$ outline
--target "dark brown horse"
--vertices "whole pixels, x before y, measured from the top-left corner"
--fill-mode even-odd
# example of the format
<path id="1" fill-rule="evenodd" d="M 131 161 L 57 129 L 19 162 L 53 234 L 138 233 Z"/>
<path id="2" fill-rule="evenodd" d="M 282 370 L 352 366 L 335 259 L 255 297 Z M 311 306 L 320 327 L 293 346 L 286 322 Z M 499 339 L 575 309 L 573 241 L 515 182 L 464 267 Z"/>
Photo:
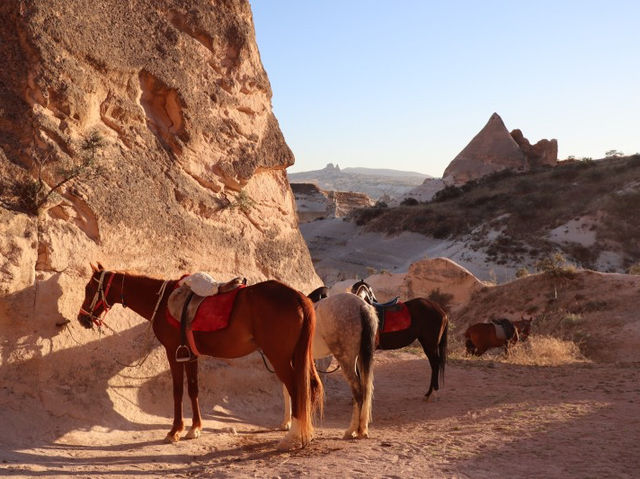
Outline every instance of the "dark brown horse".
<path id="1" fill-rule="evenodd" d="M 508 355 L 510 347 L 514 345 L 519 341 L 526 341 L 530 333 L 532 319 L 523 319 L 516 321 L 510 321 L 514 328 L 513 335 L 507 335 L 500 325 L 493 323 L 477 323 L 470 326 L 464 333 L 466 350 L 468 354 L 473 354 L 479 356 L 485 353 L 488 349 L 504 347 L 505 351 L 505 355 Z"/>
<path id="2" fill-rule="evenodd" d="M 411 318 L 411 323 L 408 329 L 384 333 L 379 333 L 380 339 L 378 348 L 383 350 L 398 349 L 409 345 L 417 339 L 421 345 L 429 361 L 432 372 L 429 388 L 424 397 L 428 400 L 432 392 L 439 390 L 439 378 L 444 382 L 444 374 L 447 356 L 448 317 L 444 310 L 437 304 L 424 298 L 414 298 L 404 303 L 409 311 Z M 359 281 L 352 286 L 352 292 L 371 304 L 378 303 L 371 286 L 363 281 Z"/>
<path id="3" fill-rule="evenodd" d="M 310 441 L 313 433 L 312 418 L 314 408 L 322 408 L 323 388 L 312 358 L 311 344 L 315 326 L 315 315 L 313 304 L 301 293 L 277 281 L 267 281 L 241 289 L 237 294 L 229 323 L 225 329 L 213 332 L 194 332 L 195 345 L 200 353 L 219 358 L 238 358 L 260 349 L 271 363 L 278 377 L 284 384 L 292 399 L 293 425 L 279 446 L 280 449 L 290 449 L 300 443 L 304 446 Z M 182 402 L 184 375 L 185 368 L 193 413 L 193 424 L 186 438 L 198 438 L 202 428 L 202 423 L 198 400 L 198 361 L 180 362 L 176 361 L 176 351 L 181 343 L 180 331 L 167 320 L 167 301 L 176 284 L 176 280 L 163 280 L 124 272 L 106 271 L 99 263 L 85 287 L 85 297 L 77 319 L 87 328 L 102 323 L 101 316 L 112 304 L 121 303 L 152 323 L 154 334 L 165 348 L 173 380 L 174 416 L 173 426 L 167 436 L 169 442 L 178 441 L 184 428 Z"/>

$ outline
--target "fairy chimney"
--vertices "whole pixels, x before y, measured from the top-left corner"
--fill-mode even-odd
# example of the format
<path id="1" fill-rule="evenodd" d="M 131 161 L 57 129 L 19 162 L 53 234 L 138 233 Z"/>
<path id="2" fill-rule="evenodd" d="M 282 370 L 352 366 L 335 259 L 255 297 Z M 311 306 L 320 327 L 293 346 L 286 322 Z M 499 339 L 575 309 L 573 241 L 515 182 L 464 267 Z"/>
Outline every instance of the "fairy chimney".
<path id="1" fill-rule="evenodd" d="M 445 170 L 443 176 L 445 183 L 451 185 L 460 185 L 467 182 L 504 169 L 522 170 L 526 167 L 525 156 L 507 129 L 502 119 L 497 113 L 493 113 L 487 123 L 482 129 L 471 141 L 454 159 Z"/>

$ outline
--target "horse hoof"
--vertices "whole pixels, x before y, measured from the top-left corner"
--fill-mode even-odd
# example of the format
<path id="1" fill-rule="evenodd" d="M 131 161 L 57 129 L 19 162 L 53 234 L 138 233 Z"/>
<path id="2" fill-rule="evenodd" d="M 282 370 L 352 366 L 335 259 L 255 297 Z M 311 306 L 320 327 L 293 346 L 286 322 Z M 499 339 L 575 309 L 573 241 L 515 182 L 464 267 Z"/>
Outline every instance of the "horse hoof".
<path id="1" fill-rule="evenodd" d="M 185 439 L 197 439 L 200 437 L 201 433 L 201 429 L 199 428 L 193 428 L 186 434 Z"/>
<path id="2" fill-rule="evenodd" d="M 279 425 L 279 429 L 285 431 L 289 431 L 291 427 L 291 422 L 289 421 L 285 422 L 282 422 L 280 426 Z"/>
<path id="3" fill-rule="evenodd" d="M 168 443 L 175 443 L 179 441 L 180 439 L 179 433 L 173 433 L 175 434 L 168 433 L 166 437 L 165 438 L 165 442 Z"/>
<path id="4" fill-rule="evenodd" d="M 368 431 L 366 432 L 362 432 L 358 433 L 357 439 L 368 439 L 369 437 Z"/>
<path id="5" fill-rule="evenodd" d="M 356 433 L 355 431 L 348 430 L 344 433 L 343 438 L 343 439 L 347 439 L 349 440 L 357 438 Z"/>
<path id="6" fill-rule="evenodd" d="M 279 451 L 289 451 L 295 449 L 297 445 L 297 442 L 285 438 L 278 444 L 277 449 Z"/>

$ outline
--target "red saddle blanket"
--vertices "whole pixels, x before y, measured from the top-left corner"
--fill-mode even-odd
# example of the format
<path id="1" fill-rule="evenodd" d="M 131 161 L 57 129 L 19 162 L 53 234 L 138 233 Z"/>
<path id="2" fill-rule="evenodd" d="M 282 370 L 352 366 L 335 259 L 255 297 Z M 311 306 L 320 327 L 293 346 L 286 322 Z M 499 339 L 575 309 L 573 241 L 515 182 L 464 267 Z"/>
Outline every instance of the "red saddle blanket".
<path id="1" fill-rule="evenodd" d="M 229 292 L 206 297 L 201 303 L 191 324 L 192 331 L 211 332 L 227 328 L 237 293 L 243 288 L 239 287 Z M 169 322 L 176 327 L 180 328 L 180 321 L 172 316 L 171 316 L 167 309 L 167 317 Z"/>
<path id="2" fill-rule="evenodd" d="M 411 324 L 411 318 L 409 310 L 404 303 L 396 303 L 398 304 L 391 309 L 396 309 L 396 306 L 400 306 L 397 311 L 389 310 L 385 311 L 383 328 L 381 332 L 385 333 L 404 330 L 409 328 Z"/>

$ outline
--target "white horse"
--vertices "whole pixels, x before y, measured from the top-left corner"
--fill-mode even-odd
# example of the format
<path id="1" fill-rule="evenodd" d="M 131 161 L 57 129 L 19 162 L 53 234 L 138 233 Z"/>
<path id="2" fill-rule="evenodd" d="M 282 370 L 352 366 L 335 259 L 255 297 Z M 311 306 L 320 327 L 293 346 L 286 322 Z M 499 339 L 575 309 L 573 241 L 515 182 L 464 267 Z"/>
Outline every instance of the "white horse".
<path id="1" fill-rule="evenodd" d="M 378 324 L 378 318 L 374 308 L 359 297 L 350 293 L 343 293 L 321 299 L 315 304 L 316 316 L 316 328 L 312 342 L 313 358 L 318 359 L 333 355 L 339 363 L 344 376 L 351 388 L 354 400 L 351 423 L 344 435 L 345 439 L 368 437 L 368 425 L 371 419 L 373 387 L 373 362 Z M 291 407 L 290 398 L 286 388 L 283 388 L 284 402 L 284 418 L 280 428 L 288 430 L 291 424 Z M 308 296 L 313 297 L 315 291 Z"/>

